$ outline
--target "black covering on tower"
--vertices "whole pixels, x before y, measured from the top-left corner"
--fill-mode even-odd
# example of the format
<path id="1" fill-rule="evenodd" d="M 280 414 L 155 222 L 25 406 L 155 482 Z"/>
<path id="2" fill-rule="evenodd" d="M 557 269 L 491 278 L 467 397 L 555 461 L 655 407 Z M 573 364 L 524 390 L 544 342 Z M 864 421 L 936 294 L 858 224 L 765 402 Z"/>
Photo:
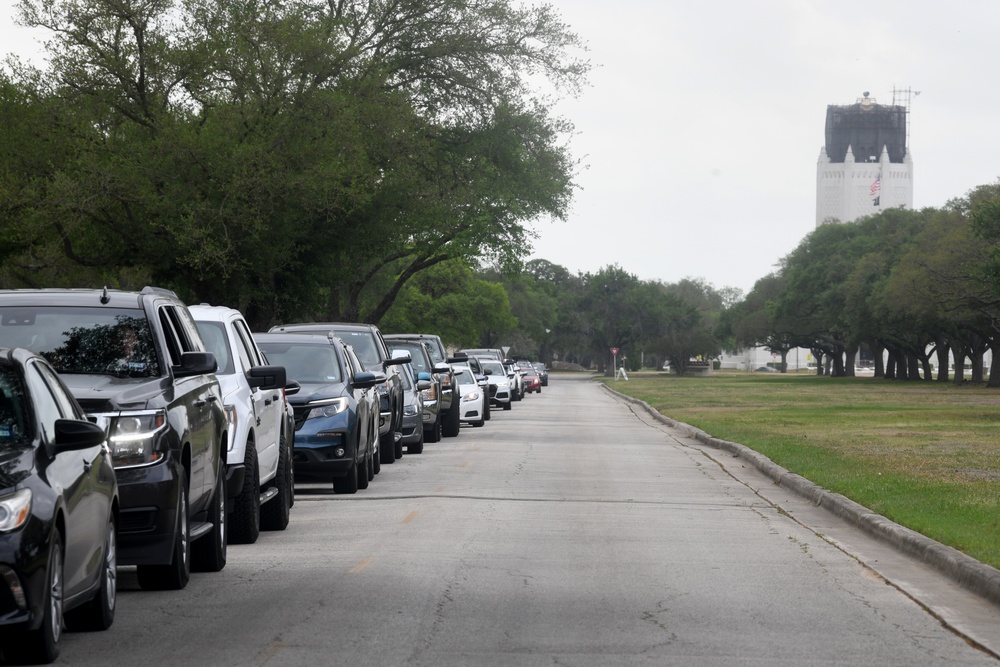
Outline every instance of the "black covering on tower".
<path id="1" fill-rule="evenodd" d="M 879 105 L 867 95 L 855 104 L 845 106 L 829 105 L 827 109 L 825 136 L 827 155 L 833 163 L 844 163 L 849 145 L 856 162 L 879 161 L 883 147 L 887 147 L 890 163 L 902 163 L 906 154 L 906 110 L 904 106 L 894 105 Z"/>

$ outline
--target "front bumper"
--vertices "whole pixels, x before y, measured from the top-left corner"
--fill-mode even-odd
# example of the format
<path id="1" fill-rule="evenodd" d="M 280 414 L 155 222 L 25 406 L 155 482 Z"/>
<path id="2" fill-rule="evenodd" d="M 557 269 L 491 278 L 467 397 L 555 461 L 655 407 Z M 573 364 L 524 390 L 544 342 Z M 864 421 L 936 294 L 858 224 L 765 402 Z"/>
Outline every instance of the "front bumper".
<path id="1" fill-rule="evenodd" d="M 122 468 L 115 469 L 119 492 L 120 510 L 118 532 L 118 565 L 143 565 L 170 564 L 173 555 L 180 485 L 185 478 L 183 468 L 172 451 L 164 461 L 148 467 Z"/>

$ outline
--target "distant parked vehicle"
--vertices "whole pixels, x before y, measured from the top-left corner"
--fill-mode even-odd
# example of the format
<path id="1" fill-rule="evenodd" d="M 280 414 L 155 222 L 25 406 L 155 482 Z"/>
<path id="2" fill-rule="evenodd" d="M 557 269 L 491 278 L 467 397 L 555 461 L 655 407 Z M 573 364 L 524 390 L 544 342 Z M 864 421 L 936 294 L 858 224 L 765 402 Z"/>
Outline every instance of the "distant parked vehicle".
<path id="1" fill-rule="evenodd" d="M 504 410 L 510 410 L 512 407 L 512 398 L 514 391 L 510 378 L 508 377 L 507 370 L 501 362 L 492 359 L 480 358 L 480 362 L 489 383 L 495 387 L 495 391 L 492 392 L 491 399 L 492 404 L 500 407 Z"/>
<path id="2" fill-rule="evenodd" d="M 539 377 L 541 382 L 541 386 L 544 387 L 548 385 L 548 370 L 544 363 L 536 362 L 532 364 L 536 371 Z"/>
<path id="3" fill-rule="evenodd" d="M 461 401 L 461 418 L 462 422 L 471 424 L 475 427 L 482 427 L 485 423 L 485 405 L 487 401 L 485 389 L 479 384 L 473 371 L 467 366 L 454 365 L 453 367 L 458 379 Z"/>
<path id="4" fill-rule="evenodd" d="M 401 436 L 403 404 L 401 379 L 398 365 L 410 362 L 409 355 L 392 358 L 382 333 L 375 325 L 362 323 L 339 323 L 321 322 L 279 325 L 269 329 L 273 333 L 292 333 L 333 334 L 341 338 L 347 345 L 351 346 L 367 371 L 383 375 L 384 381 L 376 387 L 380 399 L 379 432 L 380 463 L 392 463 L 403 455 Z"/>
<path id="5" fill-rule="evenodd" d="M 448 437 L 458 436 L 460 427 L 459 410 L 459 399 L 457 381 L 452 372 L 444 345 L 440 337 L 434 334 L 390 334 L 385 337 L 389 344 L 404 343 L 413 343 L 422 344 L 429 354 L 432 365 L 431 374 L 439 383 L 438 397 L 441 429 L 441 435 Z M 434 442 L 433 436 L 427 440 Z"/>
<path id="6" fill-rule="evenodd" d="M 439 372 L 450 373 L 452 369 L 446 364 L 436 365 L 432 362 L 429 349 L 424 342 L 417 340 L 401 339 L 387 336 L 386 341 L 391 354 L 395 356 L 399 353 L 407 353 L 410 357 L 409 366 L 413 373 L 413 386 L 423 376 L 429 384 L 421 392 L 422 405 L 421 424 L 424 440 L 432 443 L 440 441 L 443 434 L 443 425 L 446 415 L 443 411 L 443 397 L 442 378 Z M 403 440 L 408 440 L 404 430 Z"/>
<path id="7" fill-rule="evenodd" d="M 64 621 L 67 628 L 105 630 L 113 624 L 117 590 L 117 527 L 119 519 L 119 499 L 116 479 L 104 429 L 88 420 L 70 392 L 47 361 L 25 349 L 0 348 L 0 649 L 6 662 L 52 662 L 58 656 Z"/>
<path id="8" fill-rule="evenodd" d="M 523 380 L 525 389 L 525 393 L 541 393 L 542 389 L 542 384 L 540 378 L 533 368 L 529 368 L 523 371 Z"/>
<path id="9" fill-rule="evenodd" d="M 373 388 L 385 382 L 385 374 L 366 371 L 354 351 L 335 335 L 280 334 L 255 334 L 256 341 L 271 362 L 284 366 L 289 377 L 300 385 L 300 391 L 289 398 L 295 412 L 295 429 L 293 457 L 296 480 L 332 482 L 335 493 L 352 494 L 368 486 L 375 474 L 374 459 L 377 455 L 379 402 Z"/>
<path id="10" fill-rule="evenodd" d="M 433 386 L 429 379 L 417 380 L 411 366 L 403 366 L 404 411 L 402 441 L 408 454 L 417 454 L 423 451 L 426 434 L 424 427 L 424 420 L 425 410 L 423 404 L 424 400 L 423 393 Z M 424 376 L 429 376 L 425 371 Z"/>

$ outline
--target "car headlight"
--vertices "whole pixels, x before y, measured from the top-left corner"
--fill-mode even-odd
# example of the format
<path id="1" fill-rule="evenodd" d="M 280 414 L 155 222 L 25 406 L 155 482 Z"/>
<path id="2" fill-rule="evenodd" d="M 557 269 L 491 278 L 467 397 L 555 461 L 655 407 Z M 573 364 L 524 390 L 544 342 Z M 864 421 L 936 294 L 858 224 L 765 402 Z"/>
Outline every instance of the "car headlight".
<path id="1" fill-rule="evenodd" d="M 306 420 L 324 417 L 331 417 L 341 413 L 348 409 L 349 405 L 349 401 L 345 396 L 340 398 L 328 399 L 311 402 L 309 405 L 310 409 L 306 416 Z"/>
<path id="2" fill-rule="evenodd" d="M 467 393 L 462 396 L 462 402 L 469 402 L 478 401 L 480 397 L 479 390 L 473 391 Z"/>
<path id="3" fill-rule="evenodd" d="M 432 385 L 430 388 L 420 391 L 421 395 L 425 400 L 430 401 L 436 401 L 437 397 L 437 393 L 436 386 Z"/>
<path id="4" fill-rule="evenodd" d="M 30 515 L 32 499 L 31 490 L 26 488 L 20 490 L 9 496 L 0 499 L 0 533 L 16 530 L 26 523 Z"/>
<path id="5" fill-rule="evenodd" d="M 508 388 L 509 384 L 507 380 L 502 380 L 497 382 L 497 386 L 500 388 Z"/>
<path id="6" fill-rule="evenodd" d="M 415 404 L 408 404 L 404 406 L 404 415 L 409 416 L 413 416 L 418 414 L 418 406 Z"/>
<path id="7" fill-rule="evenodd" d="M 160 433 L 166 429 L 166 419 L 165 410 L 150 411 L 121 412 L 109 419 L 108 436 L 114 468 L 151 464 L 163 459 L 164 453 L 156 448 Z"/>

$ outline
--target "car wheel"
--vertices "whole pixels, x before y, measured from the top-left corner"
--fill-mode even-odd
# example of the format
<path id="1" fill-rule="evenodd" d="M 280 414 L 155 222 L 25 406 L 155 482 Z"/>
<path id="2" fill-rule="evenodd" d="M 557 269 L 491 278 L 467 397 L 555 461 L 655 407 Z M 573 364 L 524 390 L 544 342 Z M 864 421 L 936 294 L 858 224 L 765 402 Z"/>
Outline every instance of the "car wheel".
<path id="1" fill-rule="evenodd" d="M 418 442 L 407 445 L 407 453 L 412 454 L 418 454 L 422 453 L 424 446 L 424 434 L 421 428 Z"/>
<path id="2" fill-rule="evenodd" d="M 442 436 L 442 415 L 439 413 L 436 418 L 434 423 L 430 429 L 425 431 L 423 439 L 425 442 L 435 443 L 440 441 Z"/>
<path id="3" fill-rule="evenodd" d="M 336 494 L 353 494 L 357 492 L 358 488 L 358 476 L 357 463 L 355 459 L 344 477 L 336 478 L 333 479 L 333 487 Z"/>
<path id="4" fill-rule="evenodd" d="M 487 397 L 484 401 L 484 408 L 483 412 L 485 421 L 491 419 L 491 406 L 490 402 Z"/>
<path id="5" fill-rule="evenodd" d="M 385 464 L 392 464 L 395 460 L 395 446 L 394 431 L 390 430 L 384 435 L 379 437 L 380 463 Z"/>
<path id="6" fill-rule="evenodd" d="M 458 435 L 460 430 L 461 422 L 460 408 L 456 405 L 453 405 L 452 409 L 446 413 L 442 431 L 444 437 L 454 437 Z"/>
<path id="7" fill-rule="evenodd" d="M 140 587 L 147 590 L 179 590 L 185 588 L 189 580 L 191 551 L 188 497 L 188 479 L 185 471 L 178 493 L 178 502 L 174 546 L 171 562 L 166 565 L 137 565 L 137 577 Z"/>
<path id="8" fill-rule="evenodd" d="M 261 529 L 269 531 L 280 531 L 286 528 L 290 519 L 290 510 L 294 496 L 294 481 L 293 464 L 291 458 L 291 448 L 286 446 L 284 434 L 283 432 L 279 442 L 279 460 L 275 477 L 275 486 L 278 491 L 277 497 L 272 499 L 261 508 L 260 525 Z"/>
<path id="9" fill-rule="evenodd" d="M 226 508 L 225 466 L 220 460 L 217 482 L 209 510 L 208 520 L 213 526 L 212 530 L 196 542 L 192 547 L 192 565 L 197 571 L 210 572 L 219 572 L 225 567 L 227 560 L 228 534 L 228 520 Z"/>
<path id="10" fill-rule="evenodd" d="M 393 449 L 394 453 L 394 458 L 397 459 L 402 458 L 404 451 L 404 445 L 402 441 L 402 437 L 395 440 Z"/>
<path id="11" fill-rule="evenodd" d="M 503 403 L 503 410 L 511 410 L 512 408 L 512 402 L 510 401 L 505 402 L 507 403 Z"/>
<path id="12" fill-rule="evenodd" d="M 104 558 L 101 569 L 99 588 L 94 597 L 90 602 L 65 614 L 67 628 L 74 631 L 103 630 L 110 628 L 114 621 L 117 589 L 117 559 L 116 526 L 114 517 L 110 517 L 108 522 Z"/>
<path id="13" fill-rule="evenodd" d="M 358 489 L 364 489 L 368 488 L 370 479 L 369 474 L 369 464 L 371 453 L 366 449 L 361 466 L 356 466 L 357 483 Z M 360 449 L 361 443 L 361 436 L 359 432 L 358 441 L 358 446 Z"/>
<path id="14" fill-rule="evenodd" d="M 382 452 L 381 440 L 378 433 L 378 425 L 376 420 L 373 420 L 372 427 L 372 431 L 373 443 L 375 443 L 375 450 L 373 454 L 373 470 L 376 475 L 380 473 Z"/>
<path id="15" fill-rule="evenodd" d="M 252 544 L 258 539 L 261 519 L 260 490 L 260 475 L 256 450 L 253 442 L 248 440 L 245 451 L 244 464 L 245 473 L 243 487 L 240 493 L 235 499 L 232 515 L 231 530 L 232 542 L 236 544 Z"/>
<path id="16" fill-rule="evenodd" d="M 59 656 L 59 646 L 63 630 L 63 563 L 62 540 L 60 533 L 55 531 L 52 538 L 47 575 L 47 584 L 44 592 L 42 624 L 38 629 L 16 635 L 17 641 L 7 641 L 13 637 L 4 636 L 4 657 L 8 662 L 23 663 L 51 663 Z"/>

